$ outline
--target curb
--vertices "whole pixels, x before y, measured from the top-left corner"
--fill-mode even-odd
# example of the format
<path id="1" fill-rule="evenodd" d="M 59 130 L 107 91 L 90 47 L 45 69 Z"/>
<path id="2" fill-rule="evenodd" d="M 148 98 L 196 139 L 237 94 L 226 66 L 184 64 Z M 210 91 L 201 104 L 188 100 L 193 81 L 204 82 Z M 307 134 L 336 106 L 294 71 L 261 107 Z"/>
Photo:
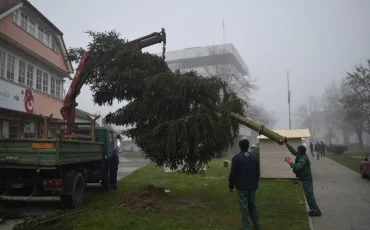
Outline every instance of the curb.
<path id="1" fill-rule="evenodd" d="M 310 230 L 314 230 L 314 228 L 311 216 L 308 215 L 308 219 Z M 309 207 L 305 196 L 304 191 L 303 193 L 304 197 L 307 211 L 309 211 Z"/>

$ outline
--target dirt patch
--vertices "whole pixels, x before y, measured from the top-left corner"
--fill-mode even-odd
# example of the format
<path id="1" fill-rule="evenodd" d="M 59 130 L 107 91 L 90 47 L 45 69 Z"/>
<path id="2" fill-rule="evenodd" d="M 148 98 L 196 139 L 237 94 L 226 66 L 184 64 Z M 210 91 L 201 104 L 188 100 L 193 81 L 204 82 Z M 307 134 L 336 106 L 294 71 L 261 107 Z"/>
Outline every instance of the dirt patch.
<path id="1" fill-rule="evenodd" d="M 200 205 L 200 201 L 194 198 L 188 197 L 182 197 L 174 196 L 167 194 L 163 188 L 158 188 L 152 185 L 146 185 L 133 194 L 129 197 L 122 198 L 120 207 L 128 207 L 132 210 L 139 210 L 154 211 L 161 210 L 165 211 L 178 210 L 185 210 L 192 207 Z"/>

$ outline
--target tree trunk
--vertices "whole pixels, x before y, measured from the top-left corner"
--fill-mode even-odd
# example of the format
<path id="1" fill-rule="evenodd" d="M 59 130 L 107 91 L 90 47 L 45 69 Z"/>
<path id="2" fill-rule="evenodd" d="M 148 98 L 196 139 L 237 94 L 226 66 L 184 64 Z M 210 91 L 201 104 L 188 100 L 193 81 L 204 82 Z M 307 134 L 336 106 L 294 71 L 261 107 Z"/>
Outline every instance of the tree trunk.
<path id="1" fill-rule="evenodd" d="M 349 143 L 349 133 L 348 128 L 344 127 L 343 128 L 343 141 L 344 145 L 348 145 Z"/>
<path id="2" fill-rule="evenodd" d="M 360 127 L 356 126 L 355 130 L 358 137 L 360 148 L 363 148 L 363 140 L 362 131 L 362 127 Z"/>

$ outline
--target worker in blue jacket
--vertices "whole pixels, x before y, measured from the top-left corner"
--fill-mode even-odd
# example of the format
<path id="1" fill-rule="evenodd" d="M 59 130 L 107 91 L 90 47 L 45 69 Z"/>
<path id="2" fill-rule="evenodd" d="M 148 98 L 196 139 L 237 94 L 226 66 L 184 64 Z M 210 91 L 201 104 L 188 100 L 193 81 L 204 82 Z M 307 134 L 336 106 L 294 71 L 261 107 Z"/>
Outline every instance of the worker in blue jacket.
<path id="1" fill-rule="evenodd" d="M 260 175 L 259 160 L 256 154 L 248 153 L 249 145 L 249 141 L 245 139 L 239 142 L 240 153 L 236 154 L 232 159 L 231 169 L 229 179 L 229 188 L 231 193 L 236 186 L 238 200 L 243 222 L 243 229 L 247 230 L 251 229 L 248 218 L 250 217 L 253 223 L 253 229 L 258 230 L 260 229 L 259 217 L 257 207 L 256 199 L 255 195 L 258 188 Z"/>
<path id="2" fill-rule="evenodd" d="M 111 189 L 113 190 L 117 190 L 117 176 L 119 161 L 119 157 L 117 148 L 115 148 L 112 152 L 112 154 L 109 158 L 108 160 L 110 168 L 110 181 Z"/>

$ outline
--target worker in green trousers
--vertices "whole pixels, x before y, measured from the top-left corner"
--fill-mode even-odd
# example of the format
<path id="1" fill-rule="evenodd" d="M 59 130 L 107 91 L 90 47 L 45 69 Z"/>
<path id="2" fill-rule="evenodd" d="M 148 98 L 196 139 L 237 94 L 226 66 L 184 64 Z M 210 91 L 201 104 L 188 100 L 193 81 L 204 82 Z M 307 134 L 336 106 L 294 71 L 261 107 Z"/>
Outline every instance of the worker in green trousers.
<path id="1" fill-rule="evenodd" d="M 237 195 L 243 223 L 243 230 L 251 230 L 249 221 L 249 217 L 252 219 L 254 230 L 259 230 L 260 228 L 259 218 L 256 200 L 255 195 L 258 188 L 260 173 L 259 162 L 258 157 L 254 154 L 248 152 L 249 146 L 249 141 L 245 139 L 239 142 L 240 153 L 236 154 L 232 159 L 231 169 L 229 179 L 229 188 L 231 193 L 236 186 L 237 191 Z"/>
<path id="2" fill-rule="evenodd" d="M 321 212 L 316 202 L 313 191 L 313 180 L 311 171 L 311 167 L 309 159 L 306 153 L 306 148 L 302 145 L 298 146 L 297 150 L 286 142 L 289 140 L 285 137 L 285 143 L 290 152 L 295 156 L 296 156 L 295 163 L 287 161 L 290 165 L 296 175 L 302 182 L 304 192 L 310 211 L 307 213 L 311 216 L 321 216 Z"/>

